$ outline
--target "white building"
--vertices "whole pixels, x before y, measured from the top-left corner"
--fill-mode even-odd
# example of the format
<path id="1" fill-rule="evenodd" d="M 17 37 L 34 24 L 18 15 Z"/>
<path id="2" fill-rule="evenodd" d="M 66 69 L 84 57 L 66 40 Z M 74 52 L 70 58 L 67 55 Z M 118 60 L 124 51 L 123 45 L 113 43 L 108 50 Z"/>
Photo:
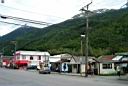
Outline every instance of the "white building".
<path id="1" fill-rule="evenodd" d="M 112 59 L 115 57 L 112 55 L 105 55 L 107 56 L 102 56 L 98 58 L 99 62 L 99 66 L 98 70 L 99 74 L 112 74 L 116 73 L 116 71 L 114 67 L 115 67 L 114 61 Z"/>
<path id="2" fill-rule="evenodd" d="M 50 61 L 49 60 L 50 54 L 47 52 L 33 51 L 16 51 L 14 57 L 13 61 L 14 59 L 14 64 L 19 67 L 22 66 L 33 67 L 37 67 L 38 64 L 39 66 L 40 61 L 42 63 Z"/>

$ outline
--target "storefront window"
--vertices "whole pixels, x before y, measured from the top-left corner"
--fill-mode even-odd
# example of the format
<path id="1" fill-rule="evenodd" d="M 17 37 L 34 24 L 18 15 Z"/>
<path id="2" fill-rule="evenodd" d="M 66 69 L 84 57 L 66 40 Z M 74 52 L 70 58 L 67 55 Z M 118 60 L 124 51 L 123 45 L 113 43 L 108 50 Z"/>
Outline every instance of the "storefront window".
<path id="1" fill-rule="evenodd" d="M 30 56 L 30 60 L 33 60 L 33 56 Z"/>
<path id="2" fill-rule="evenodd" d="M 41 60 L 41 56 L 38 56 L 38 60 Z"/>

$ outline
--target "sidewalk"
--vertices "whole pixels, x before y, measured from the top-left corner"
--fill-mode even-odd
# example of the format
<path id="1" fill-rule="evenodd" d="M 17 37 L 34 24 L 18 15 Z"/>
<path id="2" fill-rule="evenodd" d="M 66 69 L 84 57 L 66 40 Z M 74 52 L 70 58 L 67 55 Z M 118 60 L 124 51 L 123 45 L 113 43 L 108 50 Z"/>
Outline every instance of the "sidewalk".
<path id="1" fill-rule="evenodd" d="M 92 75 L 88 75 L 87 79 L 88 78 L 95 78 L 99 79 L 112 80 L 121 80 L 128 81 L 128 73 L 127 75 L 123 76 L 125 75 L 118 77 L 120 76 L 104 76 Z M 52 72 L 52 74 L 58 74 L 62 75 L 73 76 L 84 77 L 85 75 L 86 74 L 82 74 L 72 73 L 65 73 L 61 72 L 61 73 L 56 72 Z"/>
<path id="2" fill-rule="evenodd" d="M 127 80 L 128 82 L 128 74 L 120 76 L 119 80 Z"/>

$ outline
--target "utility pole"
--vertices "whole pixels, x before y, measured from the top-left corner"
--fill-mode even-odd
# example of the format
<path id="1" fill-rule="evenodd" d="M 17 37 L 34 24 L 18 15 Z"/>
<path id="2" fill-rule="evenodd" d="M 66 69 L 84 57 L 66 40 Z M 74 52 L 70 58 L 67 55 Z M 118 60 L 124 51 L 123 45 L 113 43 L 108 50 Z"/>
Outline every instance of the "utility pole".
<path id="1" fill-rule="evenodd" d="M 14 54 L 16 52 L 17 48 L 17 41 L 12 41 L 10 42 L 14 44 Z"/>
<path id="2" fill-rule="evenodd" d="M 88 34 L 89 26 L 89 14 L 90 10 L 89 12 L 89 7 L 92 3 L 92 0 L 91 1 L 91 2 L 86 5 L 87 6 L 82 7 L 82 9 L 80 9 L 81 11 L 87 13 L 86 16 L 86 23 L 85 36 L 85 42 L 86 40 L 85 44 L 86 42 L 85 47 L 85 77 L 88 77 L 88 36 L 89 32 Z M 86 8 L 86 9 L 85 10 L 85 8 Z"/>

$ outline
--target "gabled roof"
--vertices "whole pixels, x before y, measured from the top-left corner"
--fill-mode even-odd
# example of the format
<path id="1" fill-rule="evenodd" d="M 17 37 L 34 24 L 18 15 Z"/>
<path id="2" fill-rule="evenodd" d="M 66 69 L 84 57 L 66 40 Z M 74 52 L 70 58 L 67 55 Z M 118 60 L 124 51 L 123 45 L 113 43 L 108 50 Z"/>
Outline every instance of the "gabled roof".
<path id="1" fill-rule="evenodd" d="M 73 56 L 70 62 L 71 63 L 83 63 L 84 65 L 85 61 L 85 56 Z M 88 62 L 97 62 L 96 58 L 94 57 L 90 57 L 89 55 L 88 60 Z"/>
<path id="2" fill-rule="evenodd" d="M 128 55 L 118 55 L 116 56 L 111 60 L 120 62 L 124 61 L 128 61 Z"/>
<path id="3" fill-rule="evenodd" d="M 113 62 L 113 60 L 112 60 L 114 57 L 114 55 L 104 55 L 106 56 L 101 56 L 97 59 L 101 62 Z"/>
<path id="4" fill-rule="evenodd" d="M 116 61 L 122 60 L 120 59 L 124 56 L 116 56 L 111 60 Z"/>

